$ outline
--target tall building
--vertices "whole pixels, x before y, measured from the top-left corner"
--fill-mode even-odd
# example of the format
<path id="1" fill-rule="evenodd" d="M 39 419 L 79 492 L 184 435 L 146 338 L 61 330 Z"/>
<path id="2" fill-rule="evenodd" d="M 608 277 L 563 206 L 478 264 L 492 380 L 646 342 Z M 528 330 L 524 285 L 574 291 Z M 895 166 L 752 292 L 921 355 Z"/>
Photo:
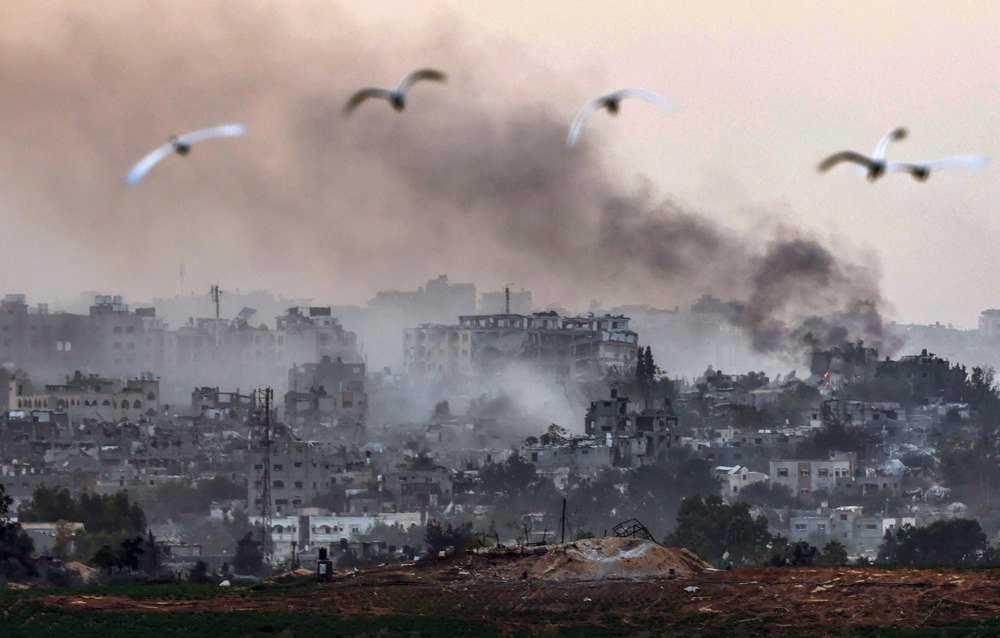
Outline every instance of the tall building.
<path id="1" fill-rule="evenodd" d="M 103 420 L 136 419 L 157 414 L 160 408 L 159 381 L 147 376 L 129 379 L 125 381 L 84 374 L 77 372 L 60 384 L 49 384 L 36 388 L 26 373 L 19 370 L 12 375 L 8 383 L 8 405 L 11 410 L 49 410 L 65 412 L 73 419 L 91 418 Z"/>
<path id="2" fill-rule="evenodd" d="M 499 372 L 512 363 L 528 363 L 541 372 L 558 378 L 597 379 L 612 369 L 627 370 L 635 366 L 637 347 L 637 334 L 629 329 L 629 318 L 621 315 L 563 317 L 554 312 L 542 312 L 529 315 L 507 314 L 473 315 L 461 316 L 457 325 L 425 325 L 404 330 L 404 364 L 407 371 L 416 375 L 439 375 L 445 377 L 462 377 Z"/>
<path id="3" fill-rule="evenodd" d="M 457 316 L 471 314 L 476 311 L 476 292 L 475 285 L 470 283 L 450 283 L 447 275 L 441 275 L 435 279 L 428 281 L 425 286 L 413 292 L 391 291 L 381 291 L 368 303 L 369 307 L 390 311 L 399 311 L 419 322 L 438 323 L 452 320 Z"/>
<path id="4" fill-rule="evenodd" d="M 187 401 L 192 387 L 207 385 L 248 389 L 271 386 L 282 392 L 288 369 L 295 364 L 317 363 L 324 357 L 339 358 L 348 362 L 360 362 L 355 334 L 345 329 L 333 315 L 330 306 L 292 307 L 276 319 L 276 329 L 250 322 L 256 311 L 246 307 L 235 319 L 195 318 L 173 330 L 157 318 L 155 308 L 131 309 L 121 296 L 97 295 L 87 314 L 50 313 L 45 303 L 30 308 L 23 295 L 7 295 L 0 304 L 0 364 L 10 369 L 22 368 L 37 378 L 57 378 L 77 370 L 99 373 L 113 379 L 151 374 L 162 378 L 164 395 L 172 402 Z"/>

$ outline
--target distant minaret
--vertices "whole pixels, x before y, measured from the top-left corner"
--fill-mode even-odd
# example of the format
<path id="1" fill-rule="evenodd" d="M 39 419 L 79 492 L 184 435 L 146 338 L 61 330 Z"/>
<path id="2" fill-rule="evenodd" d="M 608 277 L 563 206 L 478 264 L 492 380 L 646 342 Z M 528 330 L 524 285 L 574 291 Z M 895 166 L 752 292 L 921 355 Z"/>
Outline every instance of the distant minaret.
<path id="1" fill-rule="evenodd" d="M 508 284 L 504 289 L 505 293 L 505 314 L 510 315 L 510 288 Z"/>
<path id="2" fill-rule="evenodd" d="M 184 280 L 185 274 L 185 267 L 182 263 L 179 268 L 180 284 L 180 295 L 183 299 L 185 292 Z"/>
<path id="3" fill-rule="evenodd" d="M 215 305 L 215 317 L 216 321 L 214 322 L 215 330 L 215 338 L 216 346 L 219 346 L 219 332 L 218 327 L 220 315 L 220 297 L 222 293 L 218 285 L 212 285 L 210 289 L 211 297 Z"/>

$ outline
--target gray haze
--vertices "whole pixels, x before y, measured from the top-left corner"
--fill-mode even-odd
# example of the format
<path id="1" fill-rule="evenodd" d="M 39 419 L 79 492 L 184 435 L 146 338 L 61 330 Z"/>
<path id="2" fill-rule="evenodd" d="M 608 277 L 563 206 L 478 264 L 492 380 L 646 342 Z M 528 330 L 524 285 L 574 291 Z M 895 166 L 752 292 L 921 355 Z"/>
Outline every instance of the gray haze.
<path id="1" fill-rule="evenodd" d="M 377 287 L 411 287 L 431 273 L 450 271 L 492 285 L 514 280 L 546 299 L 579 305 L 596 296 L 610 303 L 636 300 L 669 307 L 709 293 L 734 302 L 734 320 L 763 352 L 781 352 L 857 337 L 883 347 L 879 272 L 870 258 L 799 230 L 785 218 L 766 219 L 759 233 L 738 233 L 641 185 L 633 188 L 601 155 L 602 136 L 591 130 L 572 154 L 562 148 L 568 122 L 553 108 L 517 97 L 498 112 L 479 96 L 506 89 L 505 83 L 569 82 L 516 48 L 482 48 L 449 23 L 400 43 L 369 37 L 337 8 L 324 3 L 205 3 L 185 5 L 90 5 L 13 3 L 0 8 L 0 83 L 5 93 L 0 112 L 0 207 L 14 234 L 54 242 L 56 259 L 42 259 L 23 241 L 8 256 L 3 288 L 41 294 L 114 285 L 152 297 L 141 279 L 170 280 L 180 263 L 210 279 L 334 299 L 360 300 Z M 185 159 L 170 157 L 136 189 L 126 189 L 121 180 L 130 164 L 172 133 L 232 121 L 246 121 L 250 135 L 199 146 Z M 389 82 L 418 66 L 440 67 L 450 74 L 449 84 L 417 86 L 402 116 L 380 103 L 367 103 L 348 120 L 339 115 L 345 99 L 359 86 Z"/>

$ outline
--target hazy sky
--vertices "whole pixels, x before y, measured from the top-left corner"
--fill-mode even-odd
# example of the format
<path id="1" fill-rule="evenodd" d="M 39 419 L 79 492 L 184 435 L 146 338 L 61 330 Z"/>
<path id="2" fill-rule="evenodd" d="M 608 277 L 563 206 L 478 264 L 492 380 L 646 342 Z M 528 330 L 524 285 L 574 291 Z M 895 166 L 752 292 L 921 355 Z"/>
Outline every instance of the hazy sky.
<path id="1" fill-rule="evenodd" d="M 1000 160 L 999 4 L 993 3 L 834 3 L 502 2 L 214 3 L 12 2 L 0 6 L 0 219 L 5 230 L 0 257 L 0 290 L 26 292 L 35 301 L 95 288 L 142 298 L 176 293 L 178 264 L 186 264 L 188 288 L 263 288 L 335 302 L 364 302 L 376 288 L 411 288 L 442 272 L 492 288 L 513 281 L 553 298 L 563 278 L 548 279 L 545 265 L 506 250 L 491 254 L 491 227 L 463 222 L 456 233 L 445 216 L 408 217 L 409 210 L 445 205 L 430 198 L 414 197 L 412 149 L 386 169 L 375 153 L 392 153 L 395 134 L 433 146 L 445 129 L 415 133 L 420 117 L 446 121 L 445 108 L 459 109 L 463 121 L 489 128 L 482 114 L 503 118 L 532 106 L 568 123 L 587 98 L 614 87 L 637 85 L 659 90 L 679 107 L 669 114 L 643 103 L 626 103 L 619 118 L 594 117 L 583 134 L 608 179 L 690 209 L 739 234 L 770 233 L 776 224 L 797 226 L 881 274 L 882 292 L 896 320 L 974 325 L 980 310 L 998 305 L 1000 162 L 978 171 L 940 172 L 923 185 L 897 174 L 872 185 L 848 170 L 817 176 L 814 166 L 825 154 L 846 148 L 868 152 L 888 128 L 905 124 L 912 135 L 892 149 L 893 159 L 916 160 L 981 152 Z M 439 66 L 453 74 L 447 92 L 422 86 L 405 114 L 365 113 L 346 121 L 335 108 L 361 83 L 391 84 L 415 66 Z M 171 133 L 236 119 L 250 124 L 250 137 L 195 149 L 186 159 L 170 158 L 134 190 L 120 182 L 130 164 Z M 605 278 L 590 297 L 667 306 L 688 302 L 692 291 L 646 298 L 643 287 Z M 408 173 L 406 187 L 384 176 L 396 170 Z"/>

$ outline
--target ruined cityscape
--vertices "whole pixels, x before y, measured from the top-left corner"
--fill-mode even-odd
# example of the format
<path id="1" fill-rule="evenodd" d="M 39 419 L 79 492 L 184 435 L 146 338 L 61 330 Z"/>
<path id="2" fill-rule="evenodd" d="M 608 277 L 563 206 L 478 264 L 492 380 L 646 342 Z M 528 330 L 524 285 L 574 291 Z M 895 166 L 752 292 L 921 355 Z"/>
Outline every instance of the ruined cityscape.
<path id="1" fill-rule="evenodd" d="M 862 116 L 823 102 L 874 93 L 856 69 L 827 59 L 813 37 L 841 51 L 879 24 L 905 52 L 975 47 L 912 16 L 927 41 L 913 42 L 885 5 L 863 20 L 845 6 L 812 10 L 776 0 L 749 8 L 668 3 L 609 9 L 547 1 L 534 10 L 475 2 L 442 8 L 208 0 L 202 3 L 15 3 L 0 7 L 0 124 L 0 218 L 8 232 L 0 264 L 0 636 L 78 636 L 927 635 L 996 635 L 1000 628 L 1000 313 L 990 259 L 995 257 L 989 158 L 952 152 L 990 150 L 981 128 L 954 134 L 941 114 L 871 98 Z M 697 62 L 632 61 L 631 35 L 653 51 L 705 51 Z M 955 60 L 920 87 L 954 98 Z M 833 145 L 887 129 L 870 155 Z M 888 160 L 912 149 L 951 156 L 926 162 Z M 747 112 L 731 119 L 731 89 L 742 92 Z M 680 12 L 669 46 L 647 24 L 664 28 Z M 871 73 L 890 84 L 898 68 L 879 62 Z M 970 80 L 962 87 L 983 96 L 996 87 Z M 985 35 L 1000 14 L 983 6 Z M 769 65 L 797 79 L 766 78 Z M 750 143 L 757 128 L 773 148 Z"/>

